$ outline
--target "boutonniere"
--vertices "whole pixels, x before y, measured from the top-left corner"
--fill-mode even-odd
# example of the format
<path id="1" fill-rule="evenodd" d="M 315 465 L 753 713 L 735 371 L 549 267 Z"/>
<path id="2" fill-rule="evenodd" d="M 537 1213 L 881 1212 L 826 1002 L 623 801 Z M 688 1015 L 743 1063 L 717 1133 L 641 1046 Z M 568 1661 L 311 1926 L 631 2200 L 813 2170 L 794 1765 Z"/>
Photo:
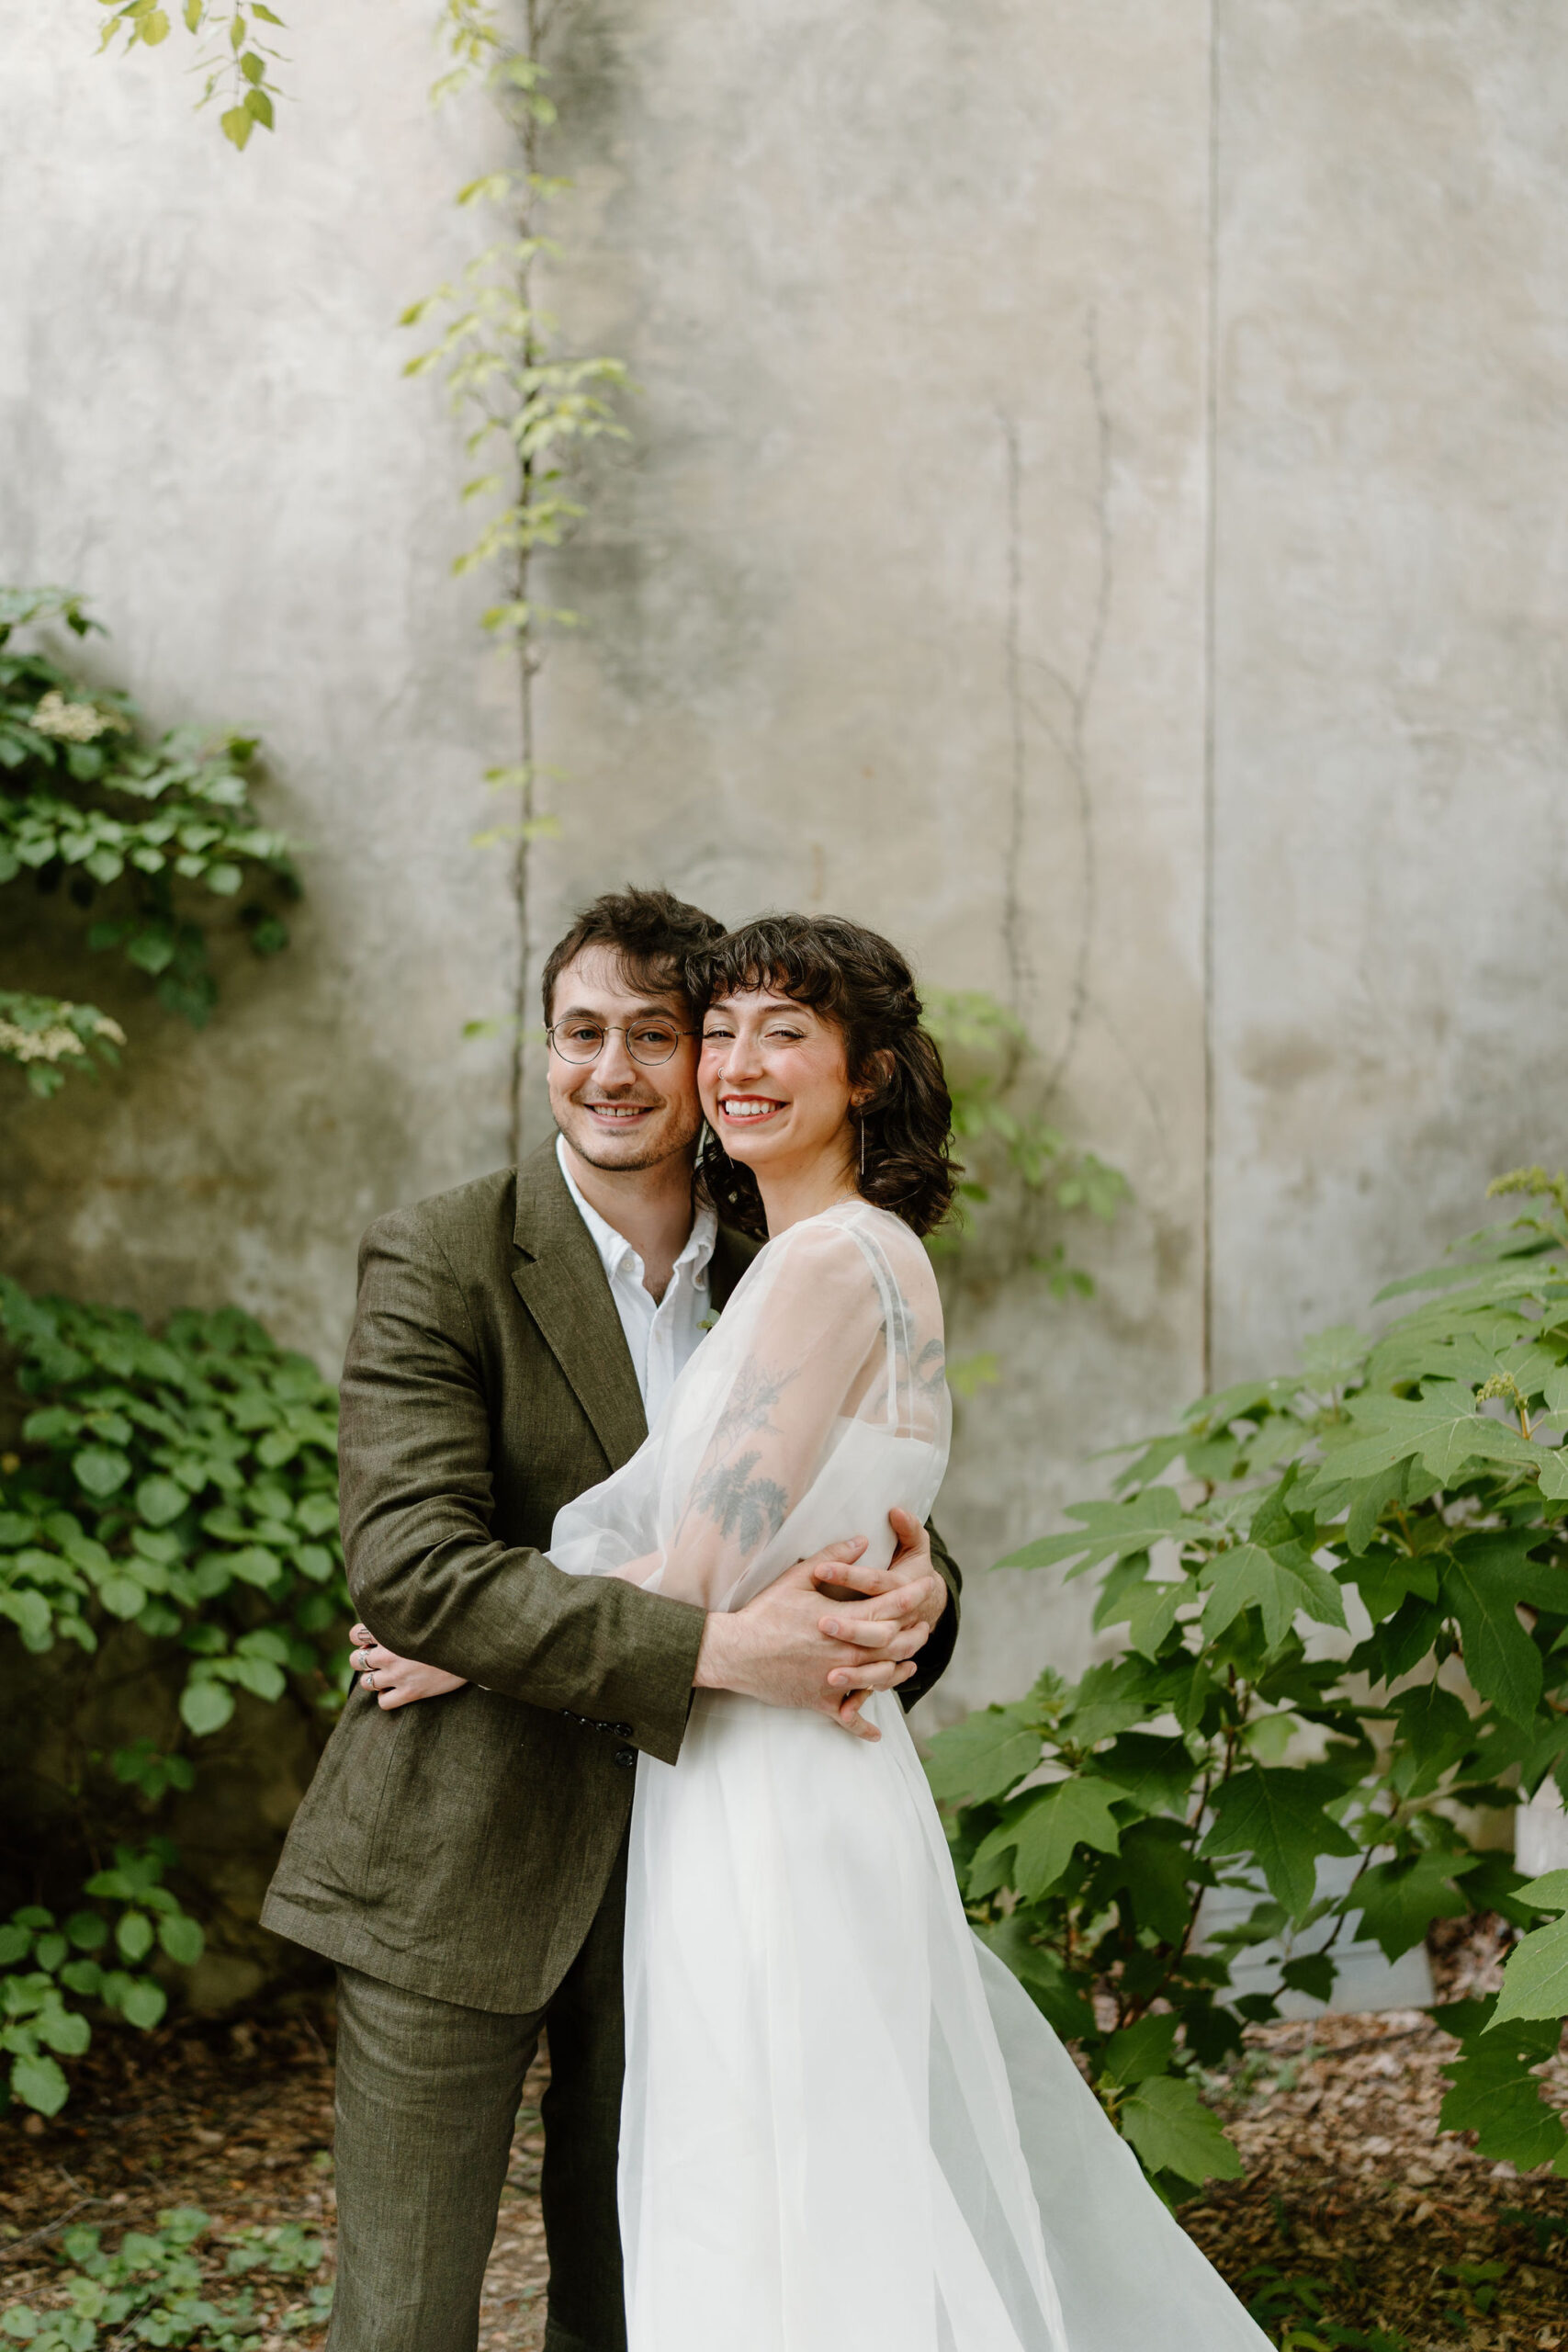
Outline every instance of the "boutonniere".
<path id="1" fill-rule="evenodd" d="M 704 1332 L 709 1331 L 715 1328 L 719 1318 L 719 1311 L 717 1307 L 710 1307 L 699 1319 L 698 1329 Z"/>

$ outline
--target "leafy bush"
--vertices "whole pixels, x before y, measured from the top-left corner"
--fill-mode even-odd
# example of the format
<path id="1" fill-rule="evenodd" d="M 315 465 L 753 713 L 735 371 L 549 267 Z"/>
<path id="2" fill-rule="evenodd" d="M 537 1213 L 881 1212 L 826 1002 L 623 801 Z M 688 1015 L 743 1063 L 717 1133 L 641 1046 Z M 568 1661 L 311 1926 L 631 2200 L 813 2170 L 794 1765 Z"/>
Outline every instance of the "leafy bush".
<path id="1" fill-rule="evenodd" d="M 30 1658 L 20 1723 L 10 1725 L 31 1783 L 32 1845 L 10 1867 L 63 1888 L 74 1871 L 85 1905 L 28 1903 L 0 1932 L 0 2045 L 11 2054 L 11 2095 L 51 2114 L 65 2100 L 67 2084 L 56 2061 L 87 2046 L 87 2005 L 103 2004 L 146 2029 L 162 2018 L 166 1996 L 146 1963 L 189 1966 L 201 1955 L 201 1929 L 164 1879 L 179 1867 L 176 1849 L 149 1827 L 196 1780 L 193 1751 L 231 1720 L 238 1694 L 303 1710 L 322 1733 L 340 1690 L 349 1606 L 337 1533 L 335 1394 L 307 1358 L 284 1351 L 237 1309 L 176 1315 L 156 1337 L 131 1313 L 33 1297 L 0 1276 L 0 1327 L 15 1352 L 23 1415 L 17 1451 L 0 1455 L 0 1611 Z M 121 1712 L 132 1704 L 153 1728 L 105 1754 L 92 1743 L 107 1692 Z"/>
<path id="2" fill-rule="evenodd" d="M 1092 1295 L 1094 1284 L 1087 1272 L 1071 1264 L 1056 1227 L 1062 1213 L 1084 1212 L 1111 1224 L 1131 1194 L 1125 1177 L 1090 1149 L 1075 1146 L 1044 1114 L 1038 1099 L 1043 1087 L 1023 1023 L 985 991 L 934 991 L 927 992 L 926 1018 L 940 1044 L 953 1100 L 954 1141 L 964 1162 L 956 1222 L 932 1241 L 937 1256 L 963 1255 L 970 1268 L 1015 1279 L 1023 1269 L 1044 1274 L 1055 1295 Z"/>
<path id="3" fill-rule="evenodd" d="M 70 1070 L 92 1070 L 96 1059 L 112 1066 L 118 1062 L 118 1048 L 127 1041 L 118 1024 L 92 1005 L 0 989 L 0 1059 L 25 1069 L 30 1091 L 46 1099 L 59 1089 Z"/>
<path id="4" fill-rule="evenodd" d="M 135 968 L 155 979 L 160 1001 L 200 1027 L 217 997 L 204 919 L 191 906 L 194 887 L 220 900 L 240 899 L 239 919 L 256 955 L 272 955 L 288 943 L 279 905 L 299 893 L 287 839 L 260 826 L 248 797 L 255 743 L 234 734 L 209 741 L 198 729 L 178 729 L 152 744 L 141 741 L 129 697 L 87 687 L 40 651 L 18 652 L 9 643 L 15 628 L 55 620 L 81 638 L 95 628 L 79 598 L 62 590 L 0 590 L 0 888 L 28 880 L 45 894 L 64 888 L 73 904 L 96 912 L 86 941 L 94 950 L 118 949 Z M 26 1037 L 73 1028 L 85 1046 L 93 1035 L 115 1042 L 113 1024 L 79 1029 L 71 1006 L 46 998 L 0 1005 L 0 1019 Z M 50 1059 L 0 1031 L 8 1057 L 45 1069 Z"/>
<path id="5" fill-rule="evenodd" d="M 162 2211 L 155 2232 L 128 2231 L 113 2254 L 101 2250 L 99 2230 L 79 2226 L 63 2233 L 62 2286 L 70 2300 L 68 2310 L 14 2306 L 0 2321 L 0 2335 L 36 2352 L 95 2352 L 95 2346 L 142 2345 L 189 2346 L 192 2352 L 237 2352 L 254 2345 L 261 2331 L 253 2288 L 235 2290 L 210 2278 L 211 2254 L 199 2244 L 211 2227 L 208 2214 L 194 2207 Z M 225 2238 L 227 2280 L 249 2274 L 286 2278 L 305 2277 L 320 2269 L 324 2258 L 323 2242 L 292 2223 L 265 2231 L 254 2227 Z M 320 2326 L 331 2308 L 331 2288 L 317 2287 L 280 2323 L 285 2329 Z"/>
<path id="6" fill-rule="evenodd" d="M 1199 2094 L 1201 2075 L 1239 2047 L 1242 2025 L 1277 2013 L 1272 1996 L 1235 1992 L 1231 1964 L 1252 1946 L 1281 1939 L 1285 1986 L 1326 1998 L 1339 1948 L 1353 1922 L 1392 1959 L 1421 1941 L 1433 1919 L 1494 1910 L 1530 1933 L 1510 1958 L 1501 1996 L 1439 2013 L 1460 2040 L 1443 2123 L 1477 2130 L 1483 2154 L 1568 2174 L 1568 2130 L 1542 2098 L 1534 2070 L 1556 2046 L 1568 1999 L 1568 1918 L 1536 1927 L 1541 1912 L 1568 1913 L 1568 1871 L 1525 1885 L 1506 1858 L 1470 1834 L 1477 1811 L 1511 1807 L 1551 1773 L 1568 1778 L 1568 1183 L 1531 1169 L 1494 1186 L 1528 1196 L 1523 1215 L 1470 1238 L 1457 1259 L 1381 1295 L 1436 1294 L 1373 1338 L 1340 1328 L 1306 1343 L 1299 1371 L 1204 1397 L 1122 1474 L 1113 1499 L 1073 1506 L 1074 1530 L 1025 1545 L 1004 1566 L 1103 1569 L 1094 1626 L 1127 1629 L 1124 1652 L 1070 1683 L 1047 1669 L 1025 1700 L 976 1714 L 935 1739 L 929 1761 L 974 1919 L 1062 2034 L 1079 2044 L 1108 2111 L 1168 2195 L 1241 2167 Z M 1239 1928 L 1199 1938 L 1204 1893 L 1221 1885 L 1250 1887 L 1258 1898 Z M 1320 1886 L 1320 1857 L 1355 1859 L 1347 1891 Z"/>

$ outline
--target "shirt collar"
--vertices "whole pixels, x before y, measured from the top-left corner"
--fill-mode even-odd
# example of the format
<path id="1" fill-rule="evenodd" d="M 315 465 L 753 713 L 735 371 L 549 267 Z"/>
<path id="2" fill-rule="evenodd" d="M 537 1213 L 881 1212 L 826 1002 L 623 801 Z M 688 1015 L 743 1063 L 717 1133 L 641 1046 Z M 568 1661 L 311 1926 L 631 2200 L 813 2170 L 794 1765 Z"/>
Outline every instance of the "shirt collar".
<path id="1" fill-rule="evenodd" d="M 607 1276 L 612 1282 L 627 1264 L 635 1268 L 640 1282 L 643 1262 L 632 1244 L 594 1208 L 582 1193 L 570 1172 L 564 1136 L 558 1133 L 556 1150 L 558 1164 L 570 1196 L 592 1238 Z M 716 1213 L 706 1203 L 698 1208 L 688 1238 L 673 1263 L 676 1275 L 688 1267 L 694 1282 L 703 1279 L 716 1244 L 717 1233 Z"/>

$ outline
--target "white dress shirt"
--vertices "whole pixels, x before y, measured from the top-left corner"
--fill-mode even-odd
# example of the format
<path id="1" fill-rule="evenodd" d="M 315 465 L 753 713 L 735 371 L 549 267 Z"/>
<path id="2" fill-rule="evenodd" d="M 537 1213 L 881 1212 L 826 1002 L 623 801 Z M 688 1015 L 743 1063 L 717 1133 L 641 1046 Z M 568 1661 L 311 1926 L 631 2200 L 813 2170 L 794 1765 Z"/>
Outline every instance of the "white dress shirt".
<path id="1" fill-rule="evenodd" d="M 626 1339 L 650 1428 L 680 1373 L 694 1352 L 711 1321 L 708 1270 L 717 1233 L 717 1217 L 710 1205 L 699 1208 L 662 1298 L 656 1302 L 645 1285 L 643 1261 L 632 1245 L 591 1205 L 572 1178 L 564 1137 L 558 1136 L 557 1157 L 565 1182 L 600 1256 Z"/>

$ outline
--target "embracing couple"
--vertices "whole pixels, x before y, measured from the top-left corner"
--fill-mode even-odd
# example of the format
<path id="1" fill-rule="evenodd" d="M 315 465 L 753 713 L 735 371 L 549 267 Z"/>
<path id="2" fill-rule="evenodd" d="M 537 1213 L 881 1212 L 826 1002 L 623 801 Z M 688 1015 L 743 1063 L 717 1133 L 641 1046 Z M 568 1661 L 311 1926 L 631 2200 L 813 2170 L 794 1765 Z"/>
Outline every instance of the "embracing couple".
<path id="1" fill-rule="evenodd" d="M 777 916 L 732 932 L 661 891 L 627 890 L 587 908 L 545 967 L 554 1143 L 524 1164 L 378 1221 L 367 1236 L 342 1396 L 343 1521 L 359 1679 L 296 1822 L 263 1917 L 338 1965 L 338 2284 L 331 2352 L 470 2352 L 523 2079 L 544 2030 L 550 2048 L 542 2196 L 550 2264 L 547 2352 L 1241 2352 L 1267 2342 L 1160 2203 L 1033 2003 L 971 1930 L 902 1708 L 942 1672 L 955 1635 L 959 1576 L 926 1521 L 946 1466 L 950 1420 L 940 1302 L 923 1241 L 951 1204 L 950 1100 L 907 963 L 886 940 L 844 919 Z"/>

